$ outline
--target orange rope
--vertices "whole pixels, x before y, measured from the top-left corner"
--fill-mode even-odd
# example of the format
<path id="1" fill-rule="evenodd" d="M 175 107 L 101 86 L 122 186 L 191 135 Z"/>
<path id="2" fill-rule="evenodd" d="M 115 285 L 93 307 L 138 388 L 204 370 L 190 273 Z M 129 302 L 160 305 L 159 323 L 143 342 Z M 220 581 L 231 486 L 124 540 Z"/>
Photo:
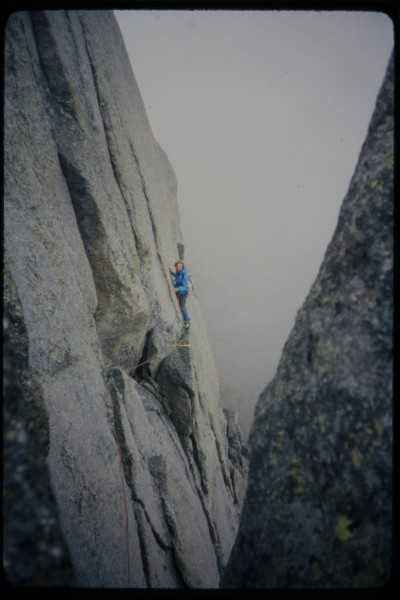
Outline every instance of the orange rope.
<path id="1" fill-rule="evenodd" d="M 132 367 L 130 368 L 132 369 L 136 369 L 141 366 L 148 363 L 149 362 L 154 359 L 157 355 L 162 354 L 160 353 L 162 352 L 158 351 L 148 359 L 147 360 Z"/>
<path id="2" fill-rule="evenodd" d="M 136 365 L 131 367 L 131 369 L 136 369 L 141 366 L 151 361 L 159 355 L 161 355 L 161 351 L 158 351 L 145 361 Z M 179 347 L 191 347 L 191 344 L 181 344 L 175 343 L 177 344 L 167 344 L 168 346 L 172 348 Z"/>

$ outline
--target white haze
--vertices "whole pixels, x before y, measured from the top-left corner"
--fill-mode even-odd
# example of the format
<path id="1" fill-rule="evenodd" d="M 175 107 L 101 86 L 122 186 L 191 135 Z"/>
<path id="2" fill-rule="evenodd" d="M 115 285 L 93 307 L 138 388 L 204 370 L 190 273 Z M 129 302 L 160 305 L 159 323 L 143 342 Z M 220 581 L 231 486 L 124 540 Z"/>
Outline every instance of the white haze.
<path id="1" fill-rule="evenodd" d="M 383 12 L 213 11 L 132 10 L 115 12 L 155 137 L 167 154 L 176 174 L 185 256 L 203 312 L 221 380 L 224 404 L 237 408 L 245 435 L 249 432 L 253 411 L 260 393 L 275 374 L 282 350 L 297 315 L 316 277 L 337 222 L 340 207 L 349 186 L 394 43 L 392 22 Z"/>

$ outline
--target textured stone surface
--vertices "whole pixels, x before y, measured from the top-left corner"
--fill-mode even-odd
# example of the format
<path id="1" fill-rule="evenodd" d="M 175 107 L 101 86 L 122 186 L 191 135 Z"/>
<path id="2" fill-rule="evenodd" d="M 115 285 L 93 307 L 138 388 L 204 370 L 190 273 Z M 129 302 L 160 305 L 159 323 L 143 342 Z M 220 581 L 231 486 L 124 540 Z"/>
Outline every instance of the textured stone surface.
<path id="1" fill-rule="evenodd" d="M 14 585 L 53 586 L 69 587 L 74 580 L 69 554 L 59 524 L 56 502 L 49 481 L 49 474 L 45 459 L 49 444 L 49 429 L 47 417 L 37 378 L 29 372 L 28 357 L 28 340 L 19 300 L 12 277 L 6 268 L 4 275 L 3 366 L 3 388 L 5 401 L 3 412 L 3 466 L 3 516 L 3 539 L 7 541 L 3 564 L 10 583 Z"/>
<path id="2" fill-rule="evenodd" d="M 239 530 L 223 582 L 223 587 L 264 588 L 319 588 L 378 587 L 388 583 L 391 573 L 392 499 L 392 414 L 393 256 L 393 206 L 394 78 L 392 58 L 389 65 L 357 166 L 342 207 L 336 229 L 313 287 L 297 315 L 295 325 L 285 345 L 276 375 L 260 396 L 250 437 L 251 458 L 248 487 Z"/>
<path id="3" fill-rule="evenodd" d="M 4 240 L 6 272 L 5 371 L 6 452 L 4 561 L 7 579 L 21 585 L 66 585 L 101 588 L 136 587 L 217 587 L 235 538 L 247 473 L 247 461 L 235 464 L 229 457 L 228 423 L 222 411 L 214 361 L 195 293 L 188 299 L 193 328 L 182 337 L 182 322 L 168 269 L 184 251 L 179 222 L 175 176 L 168 159 L 154 139 L 114 15 L 107 11 L 60 11 L 15 13 L 6 25 Z M 24 545 L 31 531 L 36 537 L 33 547 Z M 170 345 L 180 340 L 192 346 L 177 349 Z M 11 315 L 18 311 L 18 327 L 10 324 Z M 13 356 L 23 356 L 17 369 Z M 15 472 L 23 473 L 17 486 Z"/>

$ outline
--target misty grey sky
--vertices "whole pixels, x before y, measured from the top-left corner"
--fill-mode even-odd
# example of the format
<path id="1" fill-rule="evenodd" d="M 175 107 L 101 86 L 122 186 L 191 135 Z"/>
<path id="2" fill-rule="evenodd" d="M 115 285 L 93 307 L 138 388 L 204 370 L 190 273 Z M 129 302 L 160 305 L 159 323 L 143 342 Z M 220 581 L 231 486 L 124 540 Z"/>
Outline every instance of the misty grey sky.
<path id="1" fill-rule="evenodd" d="M 199 297 L 220 374 L 236 387 L 240 395 L 239 409 L 247 433 L 249 422 L 245 407 L 253 409 L 259 395 L 275 373 L 284 344 L 294 324 L 295 318 L 315 279 L 330 240 L 361 149 L 394 42 L 392 21 L 384 14 L 375 12 L 249 11 L 171 11 L 115 11 L 154 135 L 168 156 L 176 174 L 186 263 L 194 278 L 195 293 Z"/>

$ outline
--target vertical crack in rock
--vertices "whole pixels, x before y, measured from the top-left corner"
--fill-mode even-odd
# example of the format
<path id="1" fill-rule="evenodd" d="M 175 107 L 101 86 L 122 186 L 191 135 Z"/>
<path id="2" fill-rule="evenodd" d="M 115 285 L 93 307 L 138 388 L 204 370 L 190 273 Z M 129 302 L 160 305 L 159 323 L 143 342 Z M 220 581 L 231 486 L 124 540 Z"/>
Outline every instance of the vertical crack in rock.
<path id="1" fill-rule="evenodd" d="M 152 211 L 150 199 L 148 195 L 147 189 L 146 182 L 144 178 L 140 167 L 140 163 L 133 146 L 130 141 L 130 146 L 133 157 L 137 166 L 137 170 L 139 174 L 142 185 L 143 194 L 145 198 L 154 239 L 156 246 L 157 251 L 157 255 L 160 265 L 161 272 L 163 273 L 165 279 L 172 298 L 175 301 L 174 293 L 170 284 L 170 280 L 164 267 L 162 257 L 160 253 L 160 246 L 158 233 L 156 223 Z"/>
<path id="2" fill-rule="evenodd" d="M 71 26 L 69 13 L 58 13 L 54 20 L 44 11 L 33 11 L 31 16 L 32 28 L 37 49 L 38 57 L 46 84 L 41 86 L 52 114 L 51 125 L 59 151 L 59 160 L 70 194 L 81 236 L 92 271 L 98 298 L 98 304 L 95 316 L 98 333 L 104 357 L 112 364 L 119 364 L 129 368 L 137 351 L 135 334 L 140 333 L 148 317 L 144 295 L 134 288 L 133 276 L 129 279 L 118 271 L 118 256 L 114 256 L 111 250 L 112 242 L 109 229 L 102 221 L 104 217 L 91 182 L 80 171 L 80 167 L 69 154 L 69 136 L 78 137 L 79 143 L 83 143 L 81 124 L 79 120 L 76 104 L 79 96 L 78 83 L 67 69 L 67 61 L 63 60 L 65 39 L 57 39 L 55 33 L 58 27 L 66 27 L 76 52 L 70 54 L 70 60 L 75 62 L 79 52 Z M 89 51 L 88 56 L 92 71 L 95 89 L 97 89 L 97 80 Z M 76 64 L 77 79 L 81 76 L 79 65 Z M 74 121 L 65 125 L 65 119 Z M 68 143 L 63 150 L 59 148 Z M 101 111 L 100 98 L 98 100 Z"/>
<path id="3" fill-rule="evenodd" d="M 209 485 L 207 479 L 206 460 L 200 444 L 198 444 L 196 432 L 196 424 L 193 419 L 194 411 L 193 403 L 195 399 L 195 394 L 193 390 L 184 380 L 177 368 L 165 362 L 165 371 L 161 370 L 159 375 L 160 381 L 164 383 L 164 389 L 169 390 L 171 385 L 169 402 L 172 406 L 172 412 L 171 419 L 175 426 L 195 481 L 200 479 L 201 489 L 199 495 L 217 562 L 218 570 L 222 578 L 225 567 L 224 555 L 217 527 L 214 523 L 206 502 L 205 495 L 209 494 Z M 233 496 L 235 496 L 221 446 L 218 442 L 216 433 L 211 423 L 209 424 L 213 433 L 225 483 Z M 175 391 L 182 387 L 187 393 L 188 397 L 183 399 L 183 404 L 179 403 L 179 394 Z M 191 418 L 182 416 L 188 409 L 187 399 L 191 399 Z"/>
<path id="4" fill-rule="evenodd" d="M 209 490 L 206 473 L 204 466 L 204 456 L 202 460 L 201 453 L 202 455 L 201 448 L 197 443 L 196 437 L 193 432 L 189 437 L 191 444 L 193 459 L 198 471 L 200 475 L 201 484 L 203 493 L 208 494 Z"/>
<path id="5" fill-rule="evenodd" d="M 156 356 L 157 351 L 152 342 L 152 335 L 153 331 L 151 330 L 146 333 L 146 334 L 143 346 L 143 350 L 140 358 L 137 365 L 134 365 L 130 371 L 130 375 L 139 382 L 144 379 L 151 378 L 151 374 L 149 364 L 151 358 Z"/>
<path id="6" fill-rule="evenodd" d="M 238 481 L 238 473 L 242 474 L 243 478 L 247 478 L 248 468 L 248 462 L 250 455 L 247 446 L 242 440 L 240 429 L 238 422 L 237 412 L 229 409 L 225 409 L 223 410 L 226 420 L 226 434 L 228 442 L 228 457 L 231 461 L 230 476 L 234 497 L 235 504 L 240 505 L 242 504 L 243 486 Z"/>
<path id="7" fill-rule="evenodd" d="M 117 167 L 117 159 L 114 150 L 114 146 L 112 138 L 113 134 L 113 130 L 109 120 L 107 109 L 107 103 L 102 100 L 95 64 L 92 58 L 92 53 L 90 46 L 89 34 L 85 25 L 81 19 L 80 21 L 85 42 L 86 50 L 90 66 L 92 72 L 93 82 L 97 97 L 97 102 L 102 119 L 109 157 L 110 162 L 114 176 L 117 185 L 124 203 L 129 219 L 128 219 L 137 250 L 141 256 L 145 256 L 148 252 L 147 248 L 142 245 L 134 227 L 134 213 L 122 188 L 118 174 Z"/>
<path id="8" fill-rule="evenodd" d="M 197 441 L 195 431 L 195 410 L 194 406 L 195 398 L 195 392 L 187 383 L 178 368 L 167 360 L 164 360 L 156 375 L 156 379 L 166 397 L 168 406 L 171 411 L 169 417 L 177 432 L 184 452 L 186 456 L 195 482 L 199 480 L 201 485 L 202 493 L 208 494 L 209 489 L 204 461 L 201 448 Z"/>
<path id="9" fill-rule="evenodd" d="M 147 189 L 146 183 L 144 178 L 140 167 L 140 163 L 133 146 L 130 141 L 130 148 L 137 167 L 137 169 L 141 182 L 142 186 L 143 194 L 145 198 L 150 221 L 153 233 L 153 237 L 156 244 L 157 251 L 157 255 L 160 262 L 162 265 L 162 260 L 159 249 L 159 239 L 156 222 L 152 213 L 151 204 L 148 194 Z"/>
<path id="10" fill-rule="evenodd" d="M 224 449 L 221 444 L 219 437 L 215 430 L 215 426 L 212 418 L 210 418 L 210 426 L 214 436 L 218 458 L 220 463 L 224 481 L 232 495 L 234 494 L 231 482 L 231 480 L 228 468 L 226 461 Z"/>
<path id="11" fill-rule="evenodd" d="M 106 229 L 103 223 L 99 208 L 91 192 L 89 183 L 69 160 L 63 154 L 59 153 L 59 162 L 67 184 L 81 237 L 92 272 L 97 294 L 98 302 L 95 317 L 101 343 L 104 353 L 114 363 L 116 352 L 121 361 L 119 346 L 123 337 L 127 334 L 126 326 L 121 319 L 121 307 L 120 300 L 124 303 L 124 287 L 111 259 Z M 130 352 L 126 349 L 126 366 L 130 365 L 134 352 L 133 347 Z M 130 291 L 126 289 L 126 296 L 130 295 Z M 135 318 L 141 319 L 140 312 Z"/>
<path id="12" fill-rule="evenodd" d="M 107 374 L 106 380 L 112 401 L 113 413 L 114 436 L 117 448 L 117 452 L 122 469 L 122 485 L 129 488 L 130 468 L 131 464 L 130 457 L 125 451 L 125 438 L 121 418 L 120 403 L 124 396 L 125 385 L 120 371 L 116 368 L 111 368 Z M 145 554 L 142 550 L 142 546 L 140 526 L 138 525 L 138 532 L 139 546 L 141 550 L 140 554 L 143 572 L 146 580 L 146 585 L 149 586 L 149 581 L 147 575 L 146 565 L 144 560 Z M 124 525 L 129 533 L 129 524 L 128 522 Z M 127 552 L 130 552 L 130 545 L 128 541 Z M 123 490 L 124 498 L 126 502 L 125 490 Z M 135 505 L 134 507 L 135 517 L 136 517 Z"/>
<path id="13" fill-rule="evenodd" d="M 203 402 L 202 395 L 201 391 L 199 391 L 198 395 L 200 404 L 202 407 L 203 411 L 208 417 L 209 425 L 214 437 L 217 453 L 218 459 L 220 464 L 223 477 L 225 483 L 233 496 L 234 492 L 232 485 L 231 478 L 225 456 L 224 448 L 220 444 L 213 420 L 211 416 L 206 409 L 205 403 Z M 198 377 L 196 368 L 194 368 L 194 375 L 197 385 L 197 389 L 201 390 L 201 387 Z"/>
<path id="14" fill-rule="evenodd" d="M 208 527 L 212 544 L 214 549 L 217 565 L 219 576 L 222 577 L 225 569 L 226 564 L 225 563 L 224 554 L 219 534 L 218 533 L 218 529 L 215 525 L 209 510 L 207 506 L 204 498 L 201 498 L 202 504 Z"/>
<path id="15" fill-rule="evenodd" d="M 169 508 L 167 498 L 166 500 L 167 484 L 167 467 L 164 457 L 160 455 L 155 455 L 150 458 L 148 463 L 149 469 L 160 495 L 160 497 L 166 524 L 170 534 L 172 545 L 167 549 L 171 550 L 171 555 L 175 569 L 175 573 L 178 579 L 178 588 L 190 587 L 186 584 L 184 575 L 185 571 L 185 565 L 182 565 L 176 551 L 174 542 L 177 538 L 175 523 L 173 516 Z"/>
<path id="16" fill-rule="evenodd" d="M 184 588 L 191 588 L 190 583 L 186 581 L 185 572 L 186 574 L 185 564 L 183 563 L 179 553 L 176 550 L 174 543 L 172 546 L 172 557 L 175 570 L 179 582 L 177 587 Z M 172 540 L 178 540 L 178 537 L 174 518 L 169 508 L 168 503 L 161 494 L 161 500 L 165 517 L 165 520 Z"/>
<path id="17" fill-rule="evenodd" d="M 125 438 L 124 427 L 122 422 L 121 405 L 126 404 L 125 397 L 125 386 L 121 371 L 117 368 L 113 368 L 108 372 L 107 379 L 107 383 L 112 397 L 114 413 L 114 429 L 117 442 L 121 456 L 124 478 L 131 495 L 138 527 L 139 544 L 141 549 L 141 556 L 143 569 L 146 578 L 147 586 L 151 588 L 151 580 L 152 566 L 149 562 L 149 551 L 148 544 L 144 530 L 145 525 L 143 517 L 150 528 L 154 539 L 161 549 L 166 552 L 172 557 L 174 554 L 174 547 L 164 542 L 161 536 L 154 525 L 146 508 L 145 502 L 138 495 L 133 474 L 134 473 L 132 458 L 128 445 Z M 159 468 L 159 457 L 153 457 L 149 462 L 149 470 L 154 479 L 157 486 L 161 488 L 165 478 L 162 468 Z M 181 580 L 183 579 L 177 564 L 177 571 L 175 575 Z M 166 522 L 168 522 L 168 511 L 165 510 Z M 165 503 L 161 495 L 162 506 L 165 508 Z M 139 505 L 140 510 L 136 509 Z"/>
<path id="18" fill-rule="evenodd" d="M 136 248 L 143 260 L 149 251 L 148 247 L 142 244 L 134 226 L 135 221 L 134 210 L 125 194 L 121 184 L 117 166 L 118 162 L 117 156 L 114 150 L 113 135 L 113 129 L 109 118 L 107 104 L 102 98 L 96 67 L 93 60 L 90 45 L 90 36 L 85 25 L 81 19 L 81 24 L 85 42 L 87 54 L 92 73 L 94 86 L 96 91 L 98 107 L 102 118 L 108 153 L 110 162 L 114 176 L 126 209 Z M 155 244 L 158 260 L 160 264 L 160 270 L 163 275 L 172 298 L 174 298 L 168 276 L 164 267 L 160 249 L 159 237 L 156 224 L 147 190 L 146 182 L 140 167 L 140 161 L 130 140 L 129 143 L 131 153 L 136 165 L 137 172 L 140 178 L 143 194 L 145 199 L 150 222 L 153 233 L 153 239 Z"/>
<path id="19" fill-rule="evenodd" d="M 74 101 L 74 93 L 71 80 L 67 77 L 59 48 L 57 40 L 54 35 L 52 28 L 51 20 L 45 11 L 31 11 L 32 29 L 36 44 L 40 63 L 48 88 L 50 92 L 59 106 L 62 113 L 73 119 L 77 126 L 79 122 Z M 67 21 L 69 24 L 69 17 Z"/>
<path id="20" fill-rule="evenodd" d="M 195 435 L 193 434 L 190 436 L 180 437 L 182 445 L 185 450 L 189 464 L 192 470 L 193 476 L 197 482 L 195 467 L 200 476 L 201 489 L 198 488 L 198 493 L 206 520 L 209 533 L 216 557 L 219 574 L 222 576 L 224 571 L 225 565 L 222 547 L 218 533 L 218 530 L 214 523 L 213 519 L 207 504 L 206 498 L 209 494 L 209 487 L 207 482 L 207 478 L 204 465 L 206 461 L 200 457 L 200 448 L 196 441 Z"/>
<path id="21" fill-rule="evenodd" d="M 171 411 L 169 417 L 175 428 L 181 441 L 185 438 L 191 436 L 193 432 L 194 422 L 194 408 L 193 404 L 195 396 L 193 389 L 188 385 L 180 371 L 167 358 L 161 364 L 156 375 L 156 380 L 166 398 L 168 406 Z M 187 445 L 183 442 L 182 447 L 187 455 Z M 200 470 L 201 478 L 202 474 Z"/>
<path id="22" fill-rule="evenodd" d="M 156 411 L 164 425 L 169 438 L 181 459 L 189 482 L 194 485 L 196 491 L 201 497 L 201 484 L 198 486 L 198 480 L 194 466 L 190 464 L 192 460 L 192 452 L 185 448 L 186 442 L 191 439 L 187 436 L 175 437 L 172 433 L 171 426 L 176 431 L 175 427 L 170 419 L 171 411 L 168 404 L 168 400 L 160 387 L 155 380 L 149 378 L 140 381 L 140 386 L 156 397 L 160 404 L 156 408 L 153 404 L 151 407 L 145 405 L 146 411 Z M 156 385 L 160 392 L 156 393 L 155 394 L 154 385 Z M 149 384 L 149 383 L 152 389 L 149 389 Z"/>
<path id="23" fill-rule="evenodd" d="M 163 392 L 168 398 L 168 405 L 172 408 L 170 417 L 176 429 L 195 481 L 200 483 L 201 487 L 198 492 L 207 524 L 217 563 L 217 568 L 222 578 L 225 567 L 225 560 L 223 548 L 217 527 L 213 520 L 212 515 L 208 507 L 206 498 L 210 492 L 210 486 L 207 479 L 206 462 L 206 457 L 198 440 L 197 426 L 194 417 L 195 411 L 193 403 L 196 397 L 192 387 L 188 385 L 184 379 L 187 367 L 186 363 L 187 359 L 182 357 L 164 361 L 157 373 L 156 378 Z M 224 449 L 220 442 L 212 419 L 206 410 L 205 403 L 199 391 L 198 402 L 203 412 L 208 418 L 208 423 L 213 436 L 223 479 L 234 501 L 238 502 L 238 497 L 235 493 L 235 487 L 230 474 L 225 456 Z M 193 366 L 194 375 L 198 390 L 200 386 L 196 371 Z"/>
<path id="24" fill-rule="evenodd" d="M 3 510 L 7 517 L 4 522 L 3 559 L 4 573 L 9 583 L 18 587 L 46 587 L 57 586 L 68 587 L 74 584 L 74 575 L 70 555 L 62 531 L 57 503 L 52 490 L 50 475 L 46 461 L 49 445 L 49 426 L 48 417 L 38 380 L 29 369 L 29 336 L 17 290 L 11 275 L 6 267 L 4 275 L 3 370 L 4 399 L 3 406 Z"/>

